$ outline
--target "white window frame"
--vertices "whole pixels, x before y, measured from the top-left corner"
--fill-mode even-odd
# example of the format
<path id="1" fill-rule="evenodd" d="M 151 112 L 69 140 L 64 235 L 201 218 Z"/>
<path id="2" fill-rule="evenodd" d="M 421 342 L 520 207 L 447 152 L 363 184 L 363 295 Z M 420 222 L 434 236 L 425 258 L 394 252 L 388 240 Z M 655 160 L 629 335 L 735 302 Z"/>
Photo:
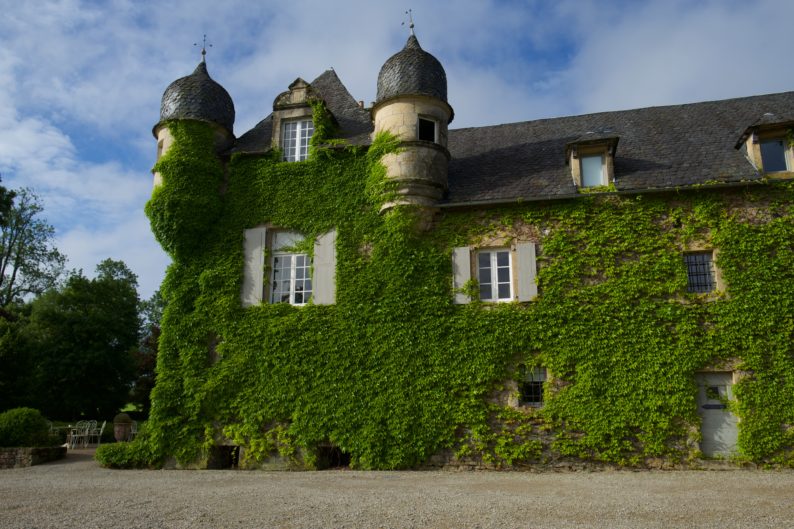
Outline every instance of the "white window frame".
<path id="1" fill-rule="evenodd" d="M 291 305 L 302 306 L 308 303 L 313 295 L 312 260 L 309 254 L 278 251 L 273 253 L 270 264 L 270 281 L 269 285 L 270 291 L 270 303 L 287 303 Z M 277 266 L 277 262 L 289 257 L 290 263 L 288 267 Z M 278 289 L 277 282 L 285 283 L 289 282 L 288 290 Z M 285 272 L 289 274 L 287 278 L 283 277 L 276 278 L 276 274 Z M 309 289 L 298 290 L 300 286 L 305 286 L 307 281 L 311 285 Z M 299 293 L 304 295 L 301 303 L 295 300 Z M 298 266 L 298 260 L 303 260 L 303 266 Z M 298 277 L 301 271 L 304 277 Z M 305 296 L 308 291 L 308 297 Z"/>
<path id="2" fill-rule="evenodd" d="M 491 298 L 485 298 L 480 294 L 480 300 L 487 302 L 509 302 L 514 300 L 513 269 L 513 253 L 510 248 L 489 248 L 487 249 L 479 250 L 476 255 L 476 272 L 478 283 L 481 289 L 484 284 L 490 285 L 491 291 Z M 508 270 L 508 280 L 509 292 L 507 297 L 499 297 L 499 285 L 505 285 L 504 281 L 500 282 L 498 279 L 498 254 L 507 254 L 508 260 L 507 268 Z M 485 267 L 480 267 L 480 257 L 487 254 L 489 255 L 489 266 L 487 267 L 490 271 L 491 281 L 485 284 L 481 278 L 481 272 Z"/>
<path id="3" fill-rule="evenodd" d="M 606 154 L 602 152 L 598 153 L 594 153 L 582 154 L 579 156 L 580 178 L 582 188 L 587 188 L 598 187 L 608 185 L 607 167 L 606 164 Z M 585 185 L 585 169 L 584 160 L 591 158 L 599 158 L 600 162 L 600 176 L 599 183 L 594 185 Z"/>
<path id="4" fill-rule="evenodd" d="M 281 134 L 281 147 L 283 155 L 283 160 L 288 162 L 303 161 L 308 159 L 310 141 L 314 131 L 313 121 L 310 117 L 309 119 L 296 119 L 283 121 L 281 125 L 282 129 Z M 289 137 L 294 130 L 295 138 Z"/>

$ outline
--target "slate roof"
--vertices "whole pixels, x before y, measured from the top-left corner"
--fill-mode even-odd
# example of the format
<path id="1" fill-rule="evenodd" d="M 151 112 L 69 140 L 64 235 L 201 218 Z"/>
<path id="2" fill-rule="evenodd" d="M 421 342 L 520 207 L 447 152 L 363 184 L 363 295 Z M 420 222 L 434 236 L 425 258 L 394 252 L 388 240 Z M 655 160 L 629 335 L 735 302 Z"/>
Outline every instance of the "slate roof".
<path id="1" fill-rule="evenodd" d="M 448 191 L 445 197 L 446 204 L 559 198 L 576 195 L 569 166 L 566 162 L 566 145 L 591 131 L 605 131 L 620 138 L 614 160 L 615 185 L 618 190 L 633 191 L 673 188 L 718 181 L 728 183 L 757 180 L 762 177 L 735 145 L 748 126 L 769 121 L 763 114 L 774 113 L 776 123 L 794 121 L 794 92 L 782 93 L 718 101 L 600 113 L 449 131 L 449 147 L 452 157 L 449 166 Z"/>
<path id="2" fill-rule="evenodd" d="M 202 60 L 192 74 L 176 80 L 169 85 L 162 96 L 160 118 L 160 122 L 171 119 L 192 119 L 211 122 L 224 126 L 228 131 L 233 132 L 235 113 L 233 102 L 227 91 L 218 83 L 211 78 L 207 72 L 206 63 Z"/>
<path id="3" fill-rule="evenodd" d="M 424 95 L 447 101 L 447 79 L 443 66 L 434 56 L 422 49 L 416 37 L 412 34 L 408 39 L 404 48 L 386 61 L 380 71 L 378 77 L 376 103 L 402 95 Z"/>
<path id="4" fill-rule="evenodd" d="M 325 101 L 328 109 L 334 116 L 339 127 L 337 137 L 344 140 L 350 145 L 364 145 L 369 144 L 371 134 L 374 129 L 369 111 L 360 107 L 339 79 L 335 71 L 331 69 L 324 72 L 314 80 L 309 83 L 314 91 Z M 238 138 L 229 153 L 263 153 L 270 150 L 272 139 L 272 112 L 250 130 Z"/>

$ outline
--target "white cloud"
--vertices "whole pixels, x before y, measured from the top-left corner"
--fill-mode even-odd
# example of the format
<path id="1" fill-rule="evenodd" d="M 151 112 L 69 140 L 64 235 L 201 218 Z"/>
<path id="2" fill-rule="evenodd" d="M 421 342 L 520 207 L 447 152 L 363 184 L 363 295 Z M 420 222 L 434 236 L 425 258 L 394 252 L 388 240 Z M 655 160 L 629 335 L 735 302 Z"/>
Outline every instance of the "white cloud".
<path id="1" fill-rule="evenodd" d="M 194 0 L 109 0 L 103 3 L 80 0 L 44 0 L 40 2 L 0 1 L 0 35 L 0 168 L 5 186 L 32 186 L 45 200 L 45 214 L 55 226 L 64 252 L 89 274 L 104 257 L 123 258 L 140 277 L 142 286 L 151 291 L 160 280 L 167 259 L 152 238 L 142 209 L 150 191 L 154 144 L 150 129 L 158 119 L 160 96 L 170 82 L 191 72 L 201 56 L 193 45 L 206 32 L 212 46 L 207 57 L 210 74 L 232 94 L 237 112 L 235 131 L 239 136 L 271 111 L 273 98 L 299 75 L 309 81 L 332 66 L 355 98 L 369 103 L 374 99 L 378 70 L 386 59 L 401 48 L 408 34 L 402 25 L 406 4 L 400 0 L 328 2 L 317 0 L 295 0 L 288 3 Z M 794 89 L 794 70 L 787 68 L 794 38 L 788 26 L 794 17 L 794 3 L 784 0 L 673 0 L 669 1 L 583 0 L 462 0 L 454 3 L 426 2 L 413 6 L 417 34 L 423 47 L 441 59 L 448 73 L 450 102 L 456 111 L 455 128 L 570 114 L 757 94 Z"/>

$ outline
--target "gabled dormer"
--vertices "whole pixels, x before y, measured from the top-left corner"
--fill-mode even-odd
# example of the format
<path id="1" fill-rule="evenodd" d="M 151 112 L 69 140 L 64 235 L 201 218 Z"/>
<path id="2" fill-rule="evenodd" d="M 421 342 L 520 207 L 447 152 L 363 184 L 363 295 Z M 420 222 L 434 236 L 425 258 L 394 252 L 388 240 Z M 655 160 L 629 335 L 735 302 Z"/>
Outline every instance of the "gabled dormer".
<path id="1" fill-rule="evenodd" d="M 601 131 L 599 132 L 588 132 L 575 140 L 566 144 L 566 164 L 570 166 L 572 178 L 575 186 L 580 189 L 603 187 L 614 183 L 614 159 L 619 139 L 618 135 L 611 131 Z"/>
<path id="2" fill-rule="evenodd" d="M 272 146 L 281 150 L 284 161 L 302 161 L 308 159 L 309 143 L 314 131 L 310 101 L 318 98 L 310 84 L 298 77 L 294 82 L 290 84 L 287 91 L 283 92 L 276 97 L 273 104 Z"/>
<path id="3" fill-rule="evenodd" d="M 794 153 L 792 145 L 794 125 L 794 121 L 781 119 L 772 113 L 766 113 L 745 130 L 737 142 L 734 148 L 742 150 L 747 158 L 759 172 L 775 177 L 794 177 Z"/>

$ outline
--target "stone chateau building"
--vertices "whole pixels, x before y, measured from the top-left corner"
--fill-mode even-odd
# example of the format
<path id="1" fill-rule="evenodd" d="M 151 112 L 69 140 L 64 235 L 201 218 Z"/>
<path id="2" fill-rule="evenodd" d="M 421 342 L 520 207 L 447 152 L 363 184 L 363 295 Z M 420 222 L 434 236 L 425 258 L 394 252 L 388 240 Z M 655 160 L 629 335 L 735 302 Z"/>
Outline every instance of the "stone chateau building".
<path id="1" fill-rule="evenodd" d="M 232 98 L 209 74 L 203 59 L 192 74 L 175 81 L 164 92 L 156 137 L 155 191 L 147 210 L 159 241 L 174 259 L 164 286 L 167 301 L 151 424 L 153 446 L 163 459 L 184 466 L 219 466 L 320 468 L 335 464 L 382 468 L 446 465 L 513 467 L 597 462 L 659 466 L 697 465 L 702 458 L 721 457 L 791 465 L 794 442 L 793 247 L 794 92 L 456 129 L 443 65 L 411 35 L 404 48 L 385 61 L 377 77 L 377 99 L 369 109 L 353 98 L 332 69 L 308 83 L 299 77 L 274 99 L 271 112 L 252 129 L 237 136 Z M 212 140 L 201 149 L 189 136 L 196 129 Z M 402 215 L 412 220 L 406 229 L 389 224 Z"/>

